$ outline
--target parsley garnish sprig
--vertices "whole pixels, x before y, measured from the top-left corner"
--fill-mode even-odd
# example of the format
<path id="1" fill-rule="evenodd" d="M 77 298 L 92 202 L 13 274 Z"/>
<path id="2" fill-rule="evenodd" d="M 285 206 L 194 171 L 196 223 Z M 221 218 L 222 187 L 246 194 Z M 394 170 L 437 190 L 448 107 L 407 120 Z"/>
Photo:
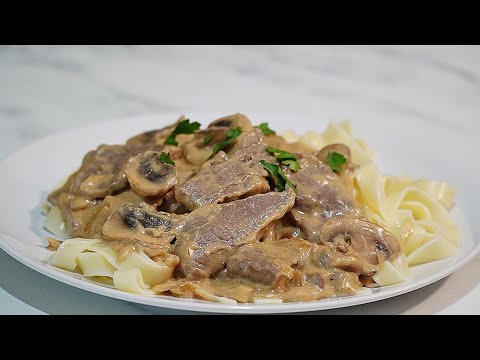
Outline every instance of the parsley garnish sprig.
<path id="1" fill-rule="evenodd" d="M 286 188 L 287 186 L 291 188 L 294 192 L 296 195 L 297 193 L 296 185 L 293 184 L 286 176 L 279 165 L 268 163 L 264 160 L 260 160 L 260 164 L 273 176 L 276 182 L 278 188 L 280 192 L 283 192 Z"/>
<path id="2" fill-rule="evenodd" d="M 212 155 L 209 157 L 211 158 L 215 155 L 221 150 L 225 149 L 226 148 L 231 144 L 242 134 L 242 130 L 240 126 L 235 128 L 230 128 L 226 133 L 226 139 L 223 141 L 217 144 L 213 149 Z"/>
<path id="3" fill-rule="evenodd" d="M 269 153 L 273 154 L 280 163 L 287 166 L 293 172 L 300 170 L 300 165 L 298 161 L 297 162 L 298 158 L 295 154 L 283 150 L 267 146 L 266 149 Z"/>
<path id="4" fill-rule="evenodd" d="M 344 164 L 348 161 L 347 160 L 345 156 L 339 153 L 335 152 L 329 152 L 327 158 L 326 162 L 329 167 L 335 172 L 339 174 L 343 171 L 342 166 Z"/>
<path id="5" fill-rule="evenodd" d="M 208 135 L 204 138 L 203 143 L 205 145 L 207 145 L 213 140 L 214 136 L 212 135 Z"/>
<path id="6" fill-rule="evenodd" d="M 269 128 L 268 123 L 261 123 L 258 127 L 262 132 L 265 135 L 275 134 L 276 132 Z"/>
<path id="7" fill-rule="evenodd" d="M 171 159 L 170 154 L 170 153 L 161 152 L 159 156 L 161 162 L 167 164 L 174 166 L 175 166 L 175 162 Z"/>
<path id="8" fill-rule="evenodd" d="M 175 139 L 177 135 L 182 134 L 192 134 L 200 128 L 200 123 L 196 122 L 190 123 L 190 119 L 185 119 L 177 124 L 175 128 L 171 134 L 167 137 L 164 143 L 164 144 L 169 145 L 173 145 L 177 146 L 179 144 L 178 143 Z"/>

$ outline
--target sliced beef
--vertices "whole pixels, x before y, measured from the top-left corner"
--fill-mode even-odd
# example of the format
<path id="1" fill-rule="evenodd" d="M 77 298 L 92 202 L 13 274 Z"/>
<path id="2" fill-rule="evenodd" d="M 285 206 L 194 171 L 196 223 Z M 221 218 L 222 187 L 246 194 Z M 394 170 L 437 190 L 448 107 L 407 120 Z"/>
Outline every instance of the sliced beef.
<path id="1" fill-rule="evenodd" d="M 80 195 L 90 200 L 100 198 L 120 192 L 128 187 L 128 182 L 125 173 L 126 164 L 131 155 L 129 151 L 125 146 L 119 145 L 101 145 L 97 150 L 91 151 L 85 156 L 80 169 L 70 176 L 66 183 L 60 188 L 49 195 L 48 200 L 55 205 L 57 205 L 61 194 L 68 193 L 76 195 Z"/>
<path id="2" fill-rule="evenodd" d="M 215 204 L 227 202 L 251 195 L 268 192 L 270 189 L 268 182 L 265 178 L 268 174 L 258 162 L 262 159 L 269 161 L 274 161 L 271 157 L 265 150 L 264 138 L 259 129 L 256 129 L 245 135 L 238 145 L 235 153 L 230 156 L 226 155 L 220 158 L 216 157 L 214 161 L 207 161 L 193 177 L 177 188 L 175 194 L 177 201 L 185 205 L 186 209 L 193 210 L 207 204 Z"/>
<path id="3" fill-rule="evenodd" d="M 290 239 L 289 240 L 280 242 L 261 243 L 259 242 L 242 246 L 236 254 L 228 259 L 227 264 L 228 273 L 248 278 L 253 281 L 269 285 L 273 288 L 283 288 L 294 285 L 302 285 L 304 281 L 304 275 L 296 269 L 303 266 L 308 260 L 309 253 L 312 247 L 310 243 L 302 240 Z"/>
<path id="4" fill-rule="evenodd" d="M 208 204 L 214 204 L 232 201 L 245 196 L 268 192 L 270 187 L 266 179 L 258 174 L 252 171 L 248 164 L 238 160 L 233 160 L 211 165 L 207 165 L 188 181 L 176 189 L 175 196 L 178 202 L 182 203 L 187 209 L 192 210 Z"/>
<path id="5" fill-rule="evenodd" d="M 293 206 L 295 198 L 291 191 L 286 191 L 281 193 L 273 192 L 253 196 L 226 204 L 216 205 L 206 205 L 187 215 L 183 215 L 182 221 L 176 230 L 177 236 L 175 247 L 175 252 L 181 259 L 180 268 L 185 276 L 191 278 L 201 278 L 208 277 L 224 267 L 228 258 L 234 254 L 241 245 L 252 243 L 260 238 L 264 229 L 273 221 L 279 219 Z"/>
<path id="6" fill-rule="evenodd" d="M 308 155 L 300 160 L 302 169 L 294 173 L 286 174 L 289 178 L 297 187 L 298 194 L 294 208 L 291 211 L 291 215 L 297 225 L 302 231 L 307 240 L 312 242 L 319 243 L 320 239 L 321 230 L 323 226 L 329 219 L 339 216 L 348 216 L 354 218 L 363 218 L 363 212 L 361 207 L 354 198 L 352 193 L 347 190 L 338 176 L 332 171 L 330 167 L 324 164 L 312 155 Z"/>

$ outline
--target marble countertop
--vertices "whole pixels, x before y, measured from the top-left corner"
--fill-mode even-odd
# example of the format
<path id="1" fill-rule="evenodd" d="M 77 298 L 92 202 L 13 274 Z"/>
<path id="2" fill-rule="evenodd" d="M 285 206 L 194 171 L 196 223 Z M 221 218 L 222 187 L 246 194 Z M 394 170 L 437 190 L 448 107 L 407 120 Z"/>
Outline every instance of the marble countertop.
<path id="1" fill-rule="evenodd" d="M 480 136 L 480 46 L 474 46 L 158 46 L 0 46 L 0 161 L 12 152 L 52 132 L 127 116 L 172 111 L 185 114 L 190 111 L 261 112 L 283 112 L 336 120 L 348 117 L 353 119 L 358 111 L 385 114 L 386 119 L 393 113 Z M 0 314 L 97 314 L 135 314 L 154 313 L 175 314 L 184 312 L 141 306 L 88 293 L 53 280 L 35 272 L 0 251 Z M 376 303 L 321 312 L 325 314 L 480 314 L 480 256 L 461 269 L 441 281 L 411 293 Z"/>

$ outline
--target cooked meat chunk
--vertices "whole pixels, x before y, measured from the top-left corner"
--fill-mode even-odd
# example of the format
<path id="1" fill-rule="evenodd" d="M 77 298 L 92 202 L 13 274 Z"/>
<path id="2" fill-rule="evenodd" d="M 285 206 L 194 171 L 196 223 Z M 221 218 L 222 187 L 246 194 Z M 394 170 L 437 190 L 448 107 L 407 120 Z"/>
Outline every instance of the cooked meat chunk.
<path id="1" fill-rule="evenodd" d="M 214 204 L 232 201 L 244 196 L 267 192 L 271 189 L 265 178 L 251 171 L 251 168 L 244 162 L 237 160 L 233 160 L 206 166 L 198 172 L 194 177 L 178 188 L 175 193 L 177 201 L 185 205 L 187 209 L 192 210 L 208 204 Z"/>
<path id="2" fill-rule="evenodd" d="M 56 205 L 61 194 L 66 193 L 77 195 L 81 195 L 90 200 L 100 198 L 120 192 L 128 187 L 128 182 L 125 173 L 126 164 L 131 155 L 129 151 L 125 146 L 119 145 L 101 145 L 97 150 L 87 153 L 79 170 L 72 174 L 63 186 L 49 195 L 49 201 Z"/>
<path id="3" fill-rule="evenodd" d="M 295 197 L 291 191 L 281 192 L 273 192 L 253 196 L 226 204 L 218 205 L 206 205 L 185 216 L 183 222 L 177 229 L 177 240 L 175 246 L 175 252 L 181 259 L 180 267 L 184 275 L 190 278 L 197 278 L 208 277 L 224 267 L 228 258 L 236 252 L 239 246 L 255 242 L 261 237 L 263 231 L 271 222 L 280 218 L 293 206 Z"/>
<path id="4" fill-rule="evenodd" d="M 214 204 L 227 202 L 251 195 L 268 192 L 270 188 L 268 181 L 264 178 L 268 175 L 258 162 L 262 158 L 271 160 L 271 157 L 265 152 L 265 148 L 263 136 L 259 130 L 255 130 L 243 137 L 236 152 L 229 158 L 225 156 L 219 161 L 210 161 L 204 164 L 200 170 L 189 180 L 177 188 L 175 194 L 177 201 L 185 205 L 187 209 L 192 210 L 207 204 Z"/>
<path id="5" fill-rule="evenodd" d="M 308 259 L 309 253 L 311 249 L 311 244 L 303 240 L 289 239 L 288 241 L 264 243 L 255 243 L 242 246 L 236 254 L 228 259 L 227 264 L 228 273 L 248 278 L 254 281 L 268 285 L 274 288 L 285 288 L 292 285 L 302 285 L 304 281 L 304 275 L 294 268 L 301 267 Z"/>
<path id="6" fill-rule="evenodd" d="M 303 232 L 307 240 L 317 243 L 320 243 L 320 233 L 323 226 L 329 219 L 338 216 L 347 216 L 355 218 L 363 218 L 363 212 L 360 206 L 353 197 L 353 193 L 348 192 L 336 173 L 334 173 L 329 166 L 323 164 L 315 156 L 309 155 L 301 159 L 301 170 L 287 175 L 292 182 L 296 184 L 298 193 L 295 205 L 291 212 L 292 217 L 297 225 Z"/>

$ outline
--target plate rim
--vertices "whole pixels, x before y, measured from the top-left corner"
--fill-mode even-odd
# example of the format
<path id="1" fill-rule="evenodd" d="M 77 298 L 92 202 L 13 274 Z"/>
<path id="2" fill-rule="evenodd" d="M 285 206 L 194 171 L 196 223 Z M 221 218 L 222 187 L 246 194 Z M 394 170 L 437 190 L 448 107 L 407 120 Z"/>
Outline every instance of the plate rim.
<path id="1" fill-rule="evenodd" d="M 246 314 L 291 313 L 326 310 L 365 304 L 375 302 L 408 293 L 436 282 L 451 274 L 467 264 L 480 252 L 480 244 L 474 247 L 469 254 L 445 269 L 426 279 L 402 286 L 390 291 L 348 297 L 328 299 L 308 302 L 301 302 L 274 304 L 240 304 L 232 305 L 199 300 L 194 302 L 188 299 L 171 298 L 159 295 L 143 295 L 130 293 L 86 281 L 63 273 L 56 269 L 50 269 L 51 265 L 44 263 L 39 259 L 34 260 L 13 247 L 4 238 L 11 236 L 7 234 L 0 234 L 0 247 L 8 254 L 21 263 L 45 276 L 68 285 L 100 295 L 129 302 L 157 307 L 181 310 L 216 313 L 242 313 Z M 368 297 L 357 303 L 360 297 Z"/>

